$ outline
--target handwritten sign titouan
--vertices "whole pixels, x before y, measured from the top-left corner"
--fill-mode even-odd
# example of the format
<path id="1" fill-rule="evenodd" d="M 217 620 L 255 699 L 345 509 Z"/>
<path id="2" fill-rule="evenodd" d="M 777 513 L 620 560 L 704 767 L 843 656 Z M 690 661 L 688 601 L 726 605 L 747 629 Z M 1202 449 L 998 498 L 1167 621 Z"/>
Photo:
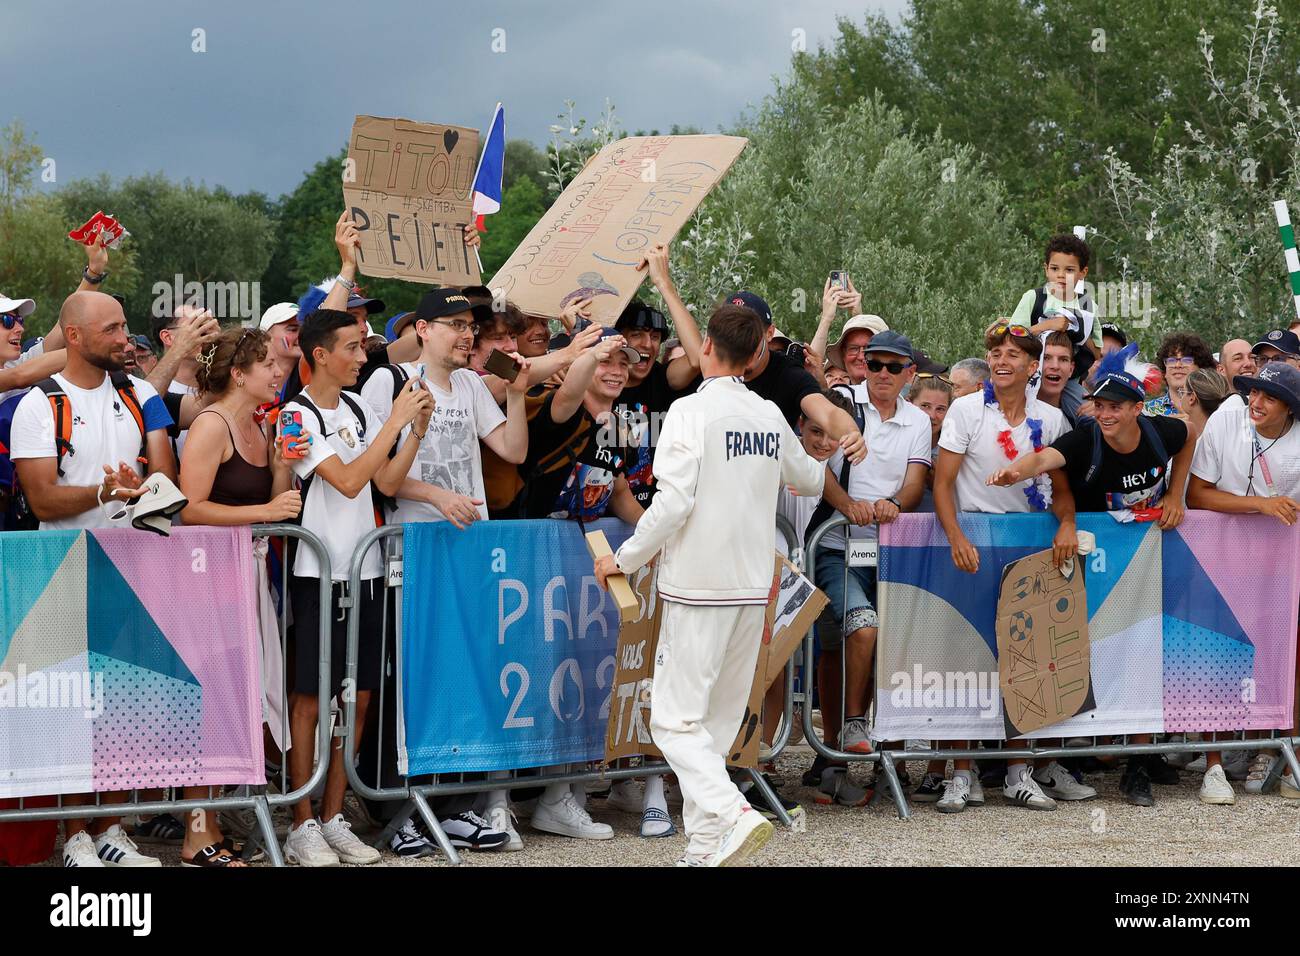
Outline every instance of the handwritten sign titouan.
<path id="1" fill-rule="evenodd" d="M 605 147 L 588 162 L 490 281 L 489 288 L 504 295 L 526 314 L 555 318 L 572 300 L 592 298 L 592 320 L 611 327 L 647 275 L 636 267 L 653 244 L 670 242 L 746 147 L 746 138 L 716 135 L 627 137 Z"/>
<path id="2" fill-rule="evenodd" d="M 364 276 L 397 278 L 438 285 L 473 285 L 481 282 L 476 256 L 464 243 L 464 227 L 473 222 L 472 184 L 478 157 L 479 135 L 477 130 L 390 118 L 358 115 L 352 128 L 343 179 L 344 204 L 361 232 L 358 268 Z"/>

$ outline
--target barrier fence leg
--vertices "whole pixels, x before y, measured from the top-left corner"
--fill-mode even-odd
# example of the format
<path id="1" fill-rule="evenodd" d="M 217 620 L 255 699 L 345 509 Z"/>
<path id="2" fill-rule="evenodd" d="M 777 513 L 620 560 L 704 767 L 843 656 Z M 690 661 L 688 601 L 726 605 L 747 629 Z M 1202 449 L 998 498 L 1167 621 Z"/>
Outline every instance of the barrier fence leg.
<path id="1" fill-rule="evenodd" d="M 747 772 L 752 780 L 755 787 L 774 810 L 781 824 L 788 829 L 793 829 L 793 822 L 781 803 L 779 798 L 763 778 L 757 768 L 749 768 Z"/>
<path id="2" fill-rule="evenodd" d="M 413 791 L 411 797 L 416 809 L 420 814 L 428 830 L 433 836 L 450 864 L 457 865 L 461 862 L 459 854 L 451 844 L 449 838 L 437 819 L 423 794 L 417 791 Z"/>
<path id="3" fill-rule="evenodd" d="M 893 760 L 888 751 L 882 750 L 880 754 L 880 765 L 877 773 L 883 772 L 892 792 L 897 812 L 900 819 L 905 820 L 910 819 L 910 809 L 901 787 L 899 779 Z"/>
<path id="4" fill-rule="evenodd" d="M 1292 776 L 1292 780 L 1300 783 L 1300 763 L 1298 763 L 1292 744 L 1291 739 L 1285 737 L 1280 740 L 1280 746 L 1283 758 Z"/>
<path id="5" fill-rule="evenodd" d="M 371 845 L 376 848 L 382 850 L 397 832 L 401 829 L 416 810 L 416 806 L 413 799 L 408 799 L 402 805 L 397 813 L 387 824 L 376 839 L 371 841 Z"/>
<path id="6" fill-rule="evenodd" d="M 258 822 L 267 855 L 272 866 L 281 868 L 285 865 L 280 846 L 274 827 L 269 805 L 264 794 L 259 794 L 255 799 L 253 809 Z"/>

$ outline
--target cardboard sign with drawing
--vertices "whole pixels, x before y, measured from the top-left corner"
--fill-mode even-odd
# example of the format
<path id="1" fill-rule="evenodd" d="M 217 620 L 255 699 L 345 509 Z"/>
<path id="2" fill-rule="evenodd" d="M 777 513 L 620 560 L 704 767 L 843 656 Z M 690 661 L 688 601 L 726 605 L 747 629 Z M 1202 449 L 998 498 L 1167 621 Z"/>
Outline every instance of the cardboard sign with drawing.
<path id="1" fill-rule="evenodd" d="M 475 220 L 472 208 L 472 184 L 478 159 L 479 133 L 474 129 L 415 122 L 411 120 L 358 115 L 352 127 L 343 177 L 343 191 L 346 209 L 362 235 L 357 264 L 362 276 L 392 277 L 439 285 L 476 285 L 481 282 L 477 258 L 464 243 L 464 228 Z"/>
<path id="2" fill-rule="evenodd" d="M 1054 567 L 1051 550 L 1040 551 L 1004 566 L 997 610 L 996 628 L 1000 686 L 1007 739 L 1022 737 L 1096 707 L 1090 677 L 1090 652 L 1084 563 L 1079 557 L 1066 562 L 1060 570 Z"/>
<path id="3" fill-rule="evenodd" d="M 644 567 L 632 581 L 640 609 L 636 620 L 622 625 L 617 648 L 606 741 L 605 762 L 636 755 L 662 756 L 650 737 L 650 703 L 661 606 L 654 593 L 653 575 Z M 730 766 L 751 767 L 757 763 L 761 741 L 761 706 L 767 689 L 784 674 L 784 667 L 829 599 L 792 565 L 778 554 L 762 639 L 746 712 L 727 758 Z"/>

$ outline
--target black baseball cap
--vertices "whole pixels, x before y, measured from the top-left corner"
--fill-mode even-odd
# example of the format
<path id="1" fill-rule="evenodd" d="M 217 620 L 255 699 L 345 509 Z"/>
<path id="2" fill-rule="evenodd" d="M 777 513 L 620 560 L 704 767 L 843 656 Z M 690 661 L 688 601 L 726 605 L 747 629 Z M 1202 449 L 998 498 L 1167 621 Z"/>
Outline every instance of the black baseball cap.
<path id="1" fill-rule="evenodd" d="M 868 354 L 879 352 L 901 355 L 911 360 L 913 356 L 913 349 L 909 338 L 901 333 L 891 330 L 887 330 L 874 335 L 863 353 Z"/>
<path id="2" fill-rule="evenodd" d="M 1128 344 L 1128 339 L 1126 335 L 1118 326 L 1113 323 L 1104 323 L 1100 326 L 1103 337 L 1109 336 L 1118 340 L 1122 348 Z"/>
<path id="3" fill-rule="evenodd" d="M 1093 390 L 1091 397 L 1119 401 L 1142 402 L 1145 397 L 1143 385 L 1136 377 L 1125 372 L 1117 371 L 1105 375 Z"/>
<path id="4" fill-rule="evenodd" d="M 469 298 L 457 289 L 435 289 L 424 294 L 419 301 L 415 314 L 417 320 L 430 320 L 473 311 L 473 306 Z"/>
<path id="5" fill-rule="evenodd" d="M 745 307 L 756 313 L 763 321 L 765 325 L 770 326 L 773 322 L 772 311 L 764 299 L 754 293 L 746 291 L 740 291 L 727 296 L 724 301 L 730 304 Z"/>
<path id="6" fill-rule="evenodd" d="M 352 292 L 349 297 L 346 305 L 345 310 L 362 307 L 366 309 L 367 314 L 373 314 L 385 311 L 385 305 L 382 300 L 374 298 L 367 298 Z"/>
<path id="7" fill-rule="evenodd" d="M 923 349 L 913 349 L 913 360 L 918 372 L 939 375 L 945 374 L 950 370 L 950 366 L 939 362 L 928 355 Z"/>
<path id="8" fill-rule="evenodd" d="M 624 309 L 616 321 L 614 328 L 620 331 L 635 329 L 647 329 L 651 331 L 657 331 L 666 336 L 668 332 L 667 322 L 663 314 L 658 310 L 643 302 L 632 300 Z"/>
<path id="9" fill-rule="evenodd" d="M 1286 403 L 1290 408 L 1293 415 L 1300 417 L 1300 370 L 1286 363 L 1280 362 L 1273 362 L 1264 366 L 1256 376 L 1235 376 L 1233 380 L 1233 388 L 1244 393 L 1254 389 L 1270 395 Z"/>
<path id="10" fill-rule="evenodd" d="M 1253 346 L 1252 353 L 1257 353 L 1265 346 L 1273 347 L 1286 354 L 1294 356 L 1300 356 L 1300 340 L 1295 333 L 1288 330 L 1272 330 Z"/>

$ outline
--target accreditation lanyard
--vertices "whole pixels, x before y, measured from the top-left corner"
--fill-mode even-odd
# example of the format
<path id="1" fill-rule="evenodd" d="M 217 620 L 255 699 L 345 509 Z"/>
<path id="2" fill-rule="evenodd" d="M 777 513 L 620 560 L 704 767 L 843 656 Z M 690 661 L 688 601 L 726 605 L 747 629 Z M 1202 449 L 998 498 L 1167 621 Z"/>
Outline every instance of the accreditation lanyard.
<path id="1" fill-rule="evenodd" d="M 1268 493 L 1268 497 L 1277 497 L 1276 490 L 1268 463 L 1264 456 L 1265 449 L 1262 448 L 1257 432 L 1252 425 L 1252 433 L 1254 461 L 1258 461 L 1260 468 Z M 1276 438 L 1269 447 L 1276 443 Z M 1251 491 L 1248 486 L 1247 493 Z"/>

